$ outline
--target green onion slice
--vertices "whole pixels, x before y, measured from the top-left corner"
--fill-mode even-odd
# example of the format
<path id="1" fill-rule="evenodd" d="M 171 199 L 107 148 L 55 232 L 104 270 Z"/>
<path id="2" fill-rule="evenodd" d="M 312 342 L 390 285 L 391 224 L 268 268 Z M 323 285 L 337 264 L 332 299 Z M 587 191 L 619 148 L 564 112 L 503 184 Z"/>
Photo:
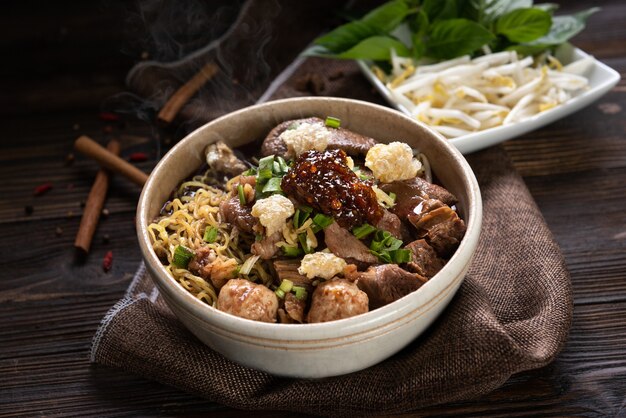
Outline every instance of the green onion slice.
<path id="1" fill-rule="evenodd" d="M 262 190 L 263 193 L 267 193 L 280 192 L 282 191 L 281 186 L 281 184 L 282 178 L 278 177 L 271 177 L 264 186 Z"/>
<path id="2" fill-rule="evenodd" d="M 175 249 L 173 258 L 172 263 L 176 266 L 180 268 L 187 268 L 188 264 L 192 259 L 195 253 L 190 249 L 182 245 L 178 245 Z"/>
<path id="3" fill-rule="evenodd" d="M 335 220 L 331 217 L 323 214 L 316 214 L 313 218 L 313 223 L 314 223 L 323 229 L 327 227 L 332 224 Z"/>
<path id="4" fill-rule="evenodd" d="M 325 125 L 328 127 L 335 128 L 339 128 L 341 123 L 340 119 L 335 117 L 329 116 L 325 119 Z"/>
<path id="5" fill-rule="evenodd" d="M 285 296 L 285 292 L 281 289 L 279 288 L 275 290 L 275 294 L 276 294 L 278 298 L 283 299 Z"/>
<path id="6" fill-rule="evenodd" d="M 204 233 L 203 240 L 208 243 L 212 243 L 216 241 L 218 233 L 218 229 L 214 227 L 211 226 L 206 228 Z"/>
<path id="7" fill-rule="evenodd" d="M 283 292 L 287 293 L 291 291 L 293 286 L 293 282 L 287 279 L 283 279 L 279 287 Z"/>
<path id="8" fill-rule="evenodd" d="M 393 250 L 389 251 L 390 256 L 393 262 L 397 264 L 402 264 L 411 261 L 411 255 L 410 250 L 406 249 L 396 249 L 398 250 Z"/>
<path id="9" fill-rule="evenodd" d="M 302 247 L 302 250 L 307 254 L 311 253 L 312 251 L 312 249 L 308 246 L 307 241 L 307 236 L 306 231 L 305 233 L 301 233 L 298 235 L 298 239 Z"/>
<path id="10" fill-rule="evenodd" d="M 307 289 L 301 286 L 293 286 L 292 289 L 295 294 L 295 297 L 299 300 L 303 300 L 307 298 Z"/>
<path id="11" fill-rule="evenodd" d="M 273 174 L 274 162 L 274 156 L 270 155 L 259 160 L 259 165 L 258 169 L 257 180 L 264 180 L 272 178 Z"/>
<path id="12" fill-rule="evenodd" d="M 365 224 L 359 226 L 352 229 L 352 233 L 359 239 L 362 239 L 366 237 L 377 230 L 376 229 L 375 227 L 369 224 L 365 223 Z"/>
<path id="13" fill-rule="evenodd" d="M 301 255 L 302 254 L 302 250 L 297 246 L 283 246 L 282 249 L 284 255 L 288 257 L 296 257 Z"/>
<path id="14" fill-rule="evenodd" d="M 239 184 L 237 187 L 238 194 L 239 200 L 242 205 L 244 205 L 246 204 L 246 200 L 244 190 L 244 188 L 242 184 Z"/>

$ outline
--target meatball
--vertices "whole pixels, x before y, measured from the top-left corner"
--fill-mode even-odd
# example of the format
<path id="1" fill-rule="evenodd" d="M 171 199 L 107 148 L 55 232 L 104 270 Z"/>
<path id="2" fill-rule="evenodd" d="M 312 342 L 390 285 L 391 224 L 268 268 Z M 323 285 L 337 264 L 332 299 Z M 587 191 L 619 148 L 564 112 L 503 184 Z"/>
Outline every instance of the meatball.
<path id="1" fill-rule="evenodd" d="M 223 311 L 243 318 L 265 322 L 275 322 L 278 308 L 278 299 L 274 292 L 262 285 L 254 283 L 244 279 L 231 279 L 224 285 L 220 291 L 217 302 L 217 308 Z"/>
<path id="2" fill-rule="evenodd" d="M 368 312 L 368 297 L 366 293 L 362 291 L 353 283 L 347 280 L 341 279 L 336 279 L 319 284 L 313 293 L 311 301 L 311 307 L 308 313 L 307 319 L 309 323 L 324 322 L 351 317 L 363 313 Z"/>

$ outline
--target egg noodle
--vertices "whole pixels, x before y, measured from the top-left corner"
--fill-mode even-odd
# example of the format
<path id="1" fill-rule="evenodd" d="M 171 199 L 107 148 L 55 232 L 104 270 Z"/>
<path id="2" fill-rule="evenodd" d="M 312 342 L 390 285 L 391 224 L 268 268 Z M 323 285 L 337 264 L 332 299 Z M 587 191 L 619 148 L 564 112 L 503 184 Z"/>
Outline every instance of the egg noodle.
<path id="1" fill-rule="evenodd" d="M 174 262 L 176 247 L 182 246 L 195 252 L 200 249 L 213 251 L 218 257 L 223 256 L 235 261 L 237 265 L 236 275 L 270 288 L 273 280 L 270 260 L 262 260 L 259 255 L 252 254 L 250 250 L 257 238 L 254 234 L 242 231 L 223 220 L 219 207 L 221 202 L 231 197 L 231 191 L 239 184 L 240 176 L 236 176 L 226 181 L 220 183 L 218 173 L 210 168 L 204 174 L 195 176 L 190 180 L 182 183 L 171 198 L 162 208 L 160 216 L 151 223 L 148 227 L 153 249 L 173 278 L 194 296 L 212 306 L 216 305 L 218 293 L 211 282 L 195 274 L 191 270 L 177 266 Z M 296 248 L 301 244 L 299 236 L 303 236 L 307 247 L 313 250 L 320 246 L 315 234 L 313 220 L 309 218 L 296 228 L 291 217 L 282 227 L 281 234 L 268 244 L 282 248 Z M 416 150 L 411 150 L 419 167 L 418 174 L 432 182 L 432 176 L 428 159 Z M 394 203 L 393 198 L 377 187 L 373 186 L 378 202 L 385 207 L 391 207 Z M 210 242 L 206 242 L 204 236 L 208 228 L 214 228 L 217 232 L 216 238 Z"/>
<path id="2" fill-rule="evenodd" d="M 182 183 L 173 199 L 164 205 L 161 216 L 147 227 L 155 252 L 164 263 L 167 271 L 186 289 L 196 297 L 213 306 L 217 300 L 217 292 L 210 282 L 194 274 L 187 269 L 177 267 L 173 262 L 175 249 L 179 244 L 194 251 L 201 247 L 211 249 L 218 255 L 223 255 L 236 260 L 241 270 L 250 271 L 245 275 L 248 280 L 269 284 L 273 279 L 262 262 L 256 262 L 259 258 L 241 249 L 249 248 L 254 241 L 254 236 L 240 232 L 235 228 L 230 229 L 222 220 L 219 211 L 219 204 L 227 197 L 228 193 L 206 183 L 215 183 L 210 169 L 203 176 L 196 176 L 190 181 Z M 213 243 L 204 242 L 203 236 L 209 226 L 217 229 L 217 237 Z M 186 191 L 195 189 L 194 193 L 183 193 Z M 244 264 L 249 259 L 248 265 Z"/>

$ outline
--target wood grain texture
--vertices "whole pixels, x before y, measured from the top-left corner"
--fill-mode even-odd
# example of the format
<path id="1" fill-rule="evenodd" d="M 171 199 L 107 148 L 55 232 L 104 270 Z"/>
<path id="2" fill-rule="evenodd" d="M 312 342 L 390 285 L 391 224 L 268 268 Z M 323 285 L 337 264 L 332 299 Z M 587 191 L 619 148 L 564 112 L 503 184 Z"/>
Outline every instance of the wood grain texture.
<path id="1" fill-rule="evenodd" d="M 105 206 L 111 213 L 98 224 L 90 254 L 84 261 L 76 259 L 72 244 L 80 220 L 81 202 L 86 198 L 98 167 L 78 154 L 72 166 L 64 163 L 78 134 L 87 134 L 103 144 L 112 136 L 121 137 L 123 158 L 140 149 L 152 157 L 137 167 L 149 173 L 164 145 L 163 132 L 155 132 L 149 124 L 127 117 L 124 124 L 103 122 L 97 113 L 124 93 L 124 76 L 139 51 L 120 52 L 126 42 L 118 9 L 91 3 L 65 0 L 52 3 L 12 2 L 0 18 L 5 34 L 0 41 L 6 55 L 16 59 L 0 70 L 0 105 L 3 130 L 0 140 L 0 218 L 4 244 L 0 248 L 0 384 L 0 416 L 100 416 L 211 415 L 223 417 L 242 416 L 240 412 L 121 371 L 88 365 L 90 342 L 104 314 L 123 295 L 141 259 L 134 231 L 134 215 L 139 189 L 118 176 L 113 178 Z M 507 142 L 505 147 L 527 184 L 562 249 L 572 277 L 575 307 L 573 326 L 565 349 L 549 367 L 517 374 L 501 388 L 480 399 L 429 408 L 405 416 L 626 416 L 626 157 L 626 84 L 623 79 L 618 86 L 596 103 L 545 128 Z M 586 30 L 575 38 L 575 44 L 626 75 L 626 3 L 614 0 L 601 2 L 602 11 L 592 17 Z M 591 1 L 561 2 L 563 12 L 577 11 L 598 4 Z M 106 274 L 101 268 L 102 258 L 109 249 L 114 253 L 113 269 Z M 33 188 L 44 182 L 53 182 L 54 188 L 42 196 L 33 196 Z M 289 413 L 271 411 L 254 413 L 258 417 L 297 416 Z M 25 213 L 26 205 L 34 208 L 31 215 Z"/>

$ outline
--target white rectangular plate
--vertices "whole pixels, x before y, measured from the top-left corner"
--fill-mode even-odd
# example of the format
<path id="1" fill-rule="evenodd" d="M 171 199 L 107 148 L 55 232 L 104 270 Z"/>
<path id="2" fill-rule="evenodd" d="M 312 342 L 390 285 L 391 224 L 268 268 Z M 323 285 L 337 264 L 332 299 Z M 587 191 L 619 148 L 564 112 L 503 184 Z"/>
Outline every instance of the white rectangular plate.
<path id="1" fill-rule="evenodd" d="M 589 81 L 589 88 L 561 105 L 545 111 L 525 120 L 484 130 L 454 138 L 449 140 L 461 153 L 466 154 L 489 147 L 512 138 L 519 136 L 546 125 L 573 113 L 594 102 L 606 93 L 619 82 L 620 76 L 618 72 L 598 60 L 594 60 L 594 63 L 585 75 Z M 359 66 L 368 79 L 391 105 L 411 117 L 410 111 L 393 99 L 388 89 L 375 75 L 371 70 L 368 62 L 358 61 Z M 581 59 L 589 55 L 577 48 L 562 47 L 555 55 L 565 64 Z"/>

